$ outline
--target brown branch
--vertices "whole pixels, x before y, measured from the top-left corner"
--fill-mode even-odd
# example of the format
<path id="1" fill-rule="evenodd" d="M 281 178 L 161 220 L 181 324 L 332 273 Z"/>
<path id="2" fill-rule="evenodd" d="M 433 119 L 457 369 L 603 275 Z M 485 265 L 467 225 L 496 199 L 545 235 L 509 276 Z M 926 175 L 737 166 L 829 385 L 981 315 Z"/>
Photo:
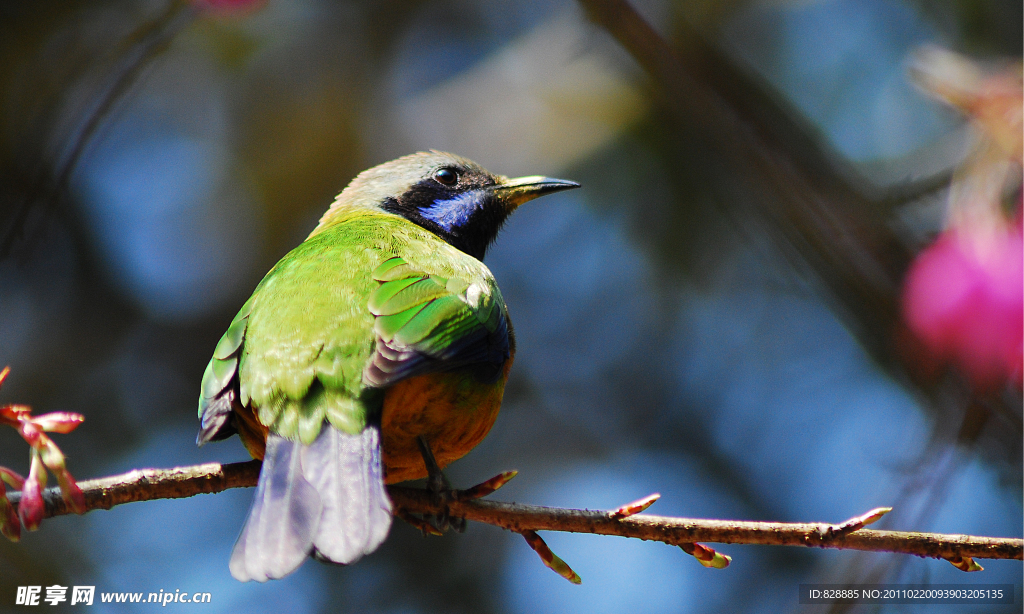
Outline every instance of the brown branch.
<path id="1" fill-rule="evenodd" d="M 489 524 L 519 533 L 544 530 L 621 536 L 661 542 L 676 546 L 698 542 L 799 546 L 901 553 L 934 558 L 1024 559 L 1024 540 L 1019 539 L 860 529 L 849 530 L 848 525 L 860 518 L 836 525 L 817 523 L 788 523 L 712 520 L 664 517 L 641 514 L 622 517 L 614 511 L 598 511 L 555 508 L 481 500 L 449 502 L 448 509 L 452 516 Z M 141 469 L 120 475 L 78 482 L 85 496 L 87 510 L 106 509 L 128 502 L 187 497 L 215 493 L 231 488 L 256 486 L 261 463 L 250 461 L 223 465 L 215 463 L 169 469 Z M 388 490 L 398 514 L 436 514 L 442 511 L 425 490 L 391 485 Z M 67 507 L 56 488 L 44 491 L 47 517 L 68 514 Z M 16 506 L 21 493 L 11 493 L 10 500 Z"/>

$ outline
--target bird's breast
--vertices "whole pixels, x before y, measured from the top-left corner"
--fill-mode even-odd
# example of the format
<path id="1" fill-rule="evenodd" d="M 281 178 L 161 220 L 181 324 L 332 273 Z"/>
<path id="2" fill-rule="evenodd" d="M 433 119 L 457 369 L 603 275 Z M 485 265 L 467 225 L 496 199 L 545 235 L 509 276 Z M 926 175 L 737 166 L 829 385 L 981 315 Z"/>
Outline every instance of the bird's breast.
<path id="1" fill-rule="evenodd" d="M 511 357 L 503 364 L 501 374 L 494 383 L 483 383 L 468 369 L 426 374 L 404 380 L 387 389 L 384 399 L 381 423 L 383 458 L 387 484 L 427 477 L 427 472 L 417 441 L 418 435 L 426 438 L 439 466 L 443 467 L 465 455 L 486 436 L 496 419 L 501 403 L 506 380 L 513 361 Z"/>

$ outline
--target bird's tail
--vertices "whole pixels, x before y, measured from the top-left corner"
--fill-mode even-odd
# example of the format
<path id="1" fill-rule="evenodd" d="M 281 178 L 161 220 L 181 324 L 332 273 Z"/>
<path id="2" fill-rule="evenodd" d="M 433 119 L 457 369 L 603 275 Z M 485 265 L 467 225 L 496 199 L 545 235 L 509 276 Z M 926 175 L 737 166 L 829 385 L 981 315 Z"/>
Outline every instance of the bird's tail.
<path id="1" fill-rule="evenodd" d="M 240 581 L 276 579 L 291 573 L 311 554 L 335 563 L 348 564 L 375 550 L 386 537 L 391 523 L 391 505 L 383 481 L 379 433 L 376 427 L 368 427 L 358 434 L 347 434 L 325 423 L 317 439 L 309 446 L 272 434 L 268 436 L 262 469 L 249 516 L 235 545 L 230 564 L 231 574 Z"/>

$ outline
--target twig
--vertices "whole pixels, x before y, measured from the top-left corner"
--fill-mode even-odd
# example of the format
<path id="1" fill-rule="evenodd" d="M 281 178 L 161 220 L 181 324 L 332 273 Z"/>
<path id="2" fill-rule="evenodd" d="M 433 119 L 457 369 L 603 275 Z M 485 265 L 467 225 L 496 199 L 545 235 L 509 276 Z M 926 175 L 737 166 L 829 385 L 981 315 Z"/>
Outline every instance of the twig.
<path id="1" fill-rule="evenodd" d="M 678 546 L 700 542 L 797 546 L 900 553 L 935 558 L 1024 559 L 1024 539 L 998 538 L 911 532 L 845 529 L 854 521 L 869 518 L 872 512 L 840 524 L 756 522 L 678 518 L 639 514 L 621 518 L 615 512 L 554 508 L 483 500 L 461 501 L 447 501 L 450 515 L 496 526 L 519 533 L 544 530 L 621 536 L 656 541 Z M 250 461 L 223 465 L 215 463 L 169 469 L 140 469 L 120 475 L 78 482 L 85 496 L 86 510 L 107 509 L 123 503 L 156 499 L 180 498 L 219 492 L 231 488 L 256 486 L 261 463 Z M 442 512 L 426 490 L 391 485 L 388 490 L 398 514 L 436 514 Z M 57 489 L 47 489 L 44 493 L 45 517 L 68 514 L 68 508 Z M 10 493 L 11 504 L 17 505 L 20 493 Z"/>
<path id="2" fill-rule="evenodd" d="M 893 363 L 888 339 L 898 320 L 897 288 L 910 255 L 878 214 L 886 195 L 873 193 L 851 167 L 825 145 L 802 118 L 777 101 L 764 84 L 745 75 L 681 20 L 675 24 L 681 33 L 674 45 L 664 38 L 625 0 L 578 0 L 590 18 L 619 42 L 646 72 L 662 94 L 665 108 L 678 124 L 729 165 L 737 177 L 745 177 L 755 188 L 754 197 L 745 200 L 737 219 L 764 219 L 777 234 L 787 254 L 797 254 L 815 273 L 868 350 L 884 363 Z"/>
<path id="3" fill-rule="evenodd" d="M 4 235 L 0 239 L 0 259 L 7 257 L 11 252 L 27 221 L 29 212 L 33 205 L 40 201 L 52 209 L 67 187 L 81 157 L 102 123 L 107 118 L 114 107 L 132 87 L 155 58 L 169 47 L 175 36 L 191 23 L 195 14 L 195 8 L 184 2 L 173 1 L 159 17 L 142 25 L 128 36 L 124 42 L 123 54 L 126 59 L 112 75 L 112 81 L 99 96 L 97 100 L 73 135 L 66 138 L 71 147 L 61 158 L 52 173 L 40 178 L 25 199 L 16 207 L 12 222 Z"/>

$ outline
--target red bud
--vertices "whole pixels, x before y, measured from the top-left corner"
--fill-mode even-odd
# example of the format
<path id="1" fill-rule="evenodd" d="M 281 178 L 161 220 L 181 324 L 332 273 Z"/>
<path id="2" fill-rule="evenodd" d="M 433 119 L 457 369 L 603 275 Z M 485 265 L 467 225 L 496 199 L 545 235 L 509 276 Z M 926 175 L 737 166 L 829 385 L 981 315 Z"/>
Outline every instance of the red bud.
<path id="1" fill-rule="evenodd" d="M 44 431 L 49 432 L 55 432 L 64 434 L 69 433 L 79 426 L 85 420 L 83 415 L 71 412 L 52 412 L 31 419 L 31 422 Z"/>
<path id="2" fill-rule="evenodd" d="M 38 454 L 43 464 L 51 471 L 57 474 L 66 470 L 65 459 L 63 454 L 53 441 L 44 435 L 40 435 L 34 449 Z"/>
<path id="3" fill-rule="evenodd" d="M 29 477 L 25 482 L 22 491 L 22 497 L 19 504 L 19 516 L 26 529 L 32 531 L 37 530 L 43 518 L 44 512 L 44 504 L 42 495 L 40 482 L 35 478 L 34 474 L 30 473 Z"/>
<path id="4" fill-rule="evenodd" d="M 25 421 L 21 421 L 19 429 L 19 433 L 28 444 L 34 447 L 38 446 L 40 438 L 42 435 L 42 430 L 37 426 L 31 422 Z"/>
<path id="5" fill-rule="evenodd" d="M 86 504 L 84 494 L 71 475 L 66 469 L 55 473 L 61 491 L 62 497 L 70 509 L 77 514 L 83 514 L 86 510 Z"/>
<path id="6" fill-rule="evenodd" d="M 14 489 L 19 490 L 23 487 L 24 479 L 21 475 L 5 467 L 0 466 L 0 480 Z"/>

